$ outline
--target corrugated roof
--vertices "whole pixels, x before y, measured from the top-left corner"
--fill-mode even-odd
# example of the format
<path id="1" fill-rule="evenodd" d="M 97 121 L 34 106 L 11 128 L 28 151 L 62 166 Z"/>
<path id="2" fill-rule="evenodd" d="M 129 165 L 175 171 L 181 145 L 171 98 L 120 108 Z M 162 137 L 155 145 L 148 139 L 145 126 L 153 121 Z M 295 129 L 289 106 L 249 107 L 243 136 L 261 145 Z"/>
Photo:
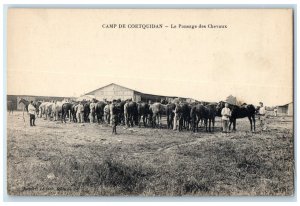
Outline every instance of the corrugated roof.
<path id="1" fill-rule="evenodd" d="M 292 103 L 293 103 L 293 101 L 286 104 L 280 105 L 277 105 L 280 107 L 288 105 Z"/>

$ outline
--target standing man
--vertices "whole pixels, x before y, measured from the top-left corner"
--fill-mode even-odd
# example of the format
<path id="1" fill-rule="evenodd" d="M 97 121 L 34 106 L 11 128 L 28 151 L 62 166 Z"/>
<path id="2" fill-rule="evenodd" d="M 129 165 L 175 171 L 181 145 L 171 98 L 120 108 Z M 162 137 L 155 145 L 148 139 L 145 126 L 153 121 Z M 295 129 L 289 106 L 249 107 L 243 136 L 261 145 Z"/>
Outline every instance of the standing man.
<path id="1" fill-rule="evenodd" d="M 83 123 L 83 119 L 84 109 L 83 104 L 81 101 L 78 105 L 76 115 L 78 124 L 79 123 Z"/>
<path id="2" fill-rule="evenodd" d="M 228 123 L 229 125 L 229 120 L 231 115 L 231 111 L 229 107 L 229 105 L 226 101 L 225 106 L 222 110 L 221 112 L 222 118 L 223 133 L 227 133 L 229 132 Z"/>
<path id="3" fill-rule="evenodd" d="M 125 104 L 124 105 L 124 116 L 125 124 L 128 128 L 129 127 L 128 116 L 128 108 L 129 100 L 127 99 Z"/>
<path id="4" fill-rule="evenodd" d="M 278 112 L 277 105 L 274 109 L 274 116 L 276 117 Z"/>
<path id="5" fill-rule="evenodd" d="M 266 126 L 266 110 L 264 104 L 263 106 L 263 102 L 259 102 L 260 106 L 258 115 L 259 115 L 260 124 L 263 132 L 264 131 L 267 129 Z"/>
<path id="6" fill-rule="evenodd" d="M 33 106 L 33 102 L 32 100 L 28 106 L 28 112 L 30 116 L 30 126 L 36 126 L 35 123 L 35 119 L 36 109 L 34 105 Z"/>
<path id="7" fill-rule="evenodd" d="M 174 114 L 173 125 L 173 129 L 174 131 L 177 130 L 178 118 L 178 102 L 176 102 L 175 105 L 175 109 L 173 110 Z"/>
<path id="8" fill-rule="evenodd" d="M 95 119 L 95 110 L 96 108 L 95 109 L 96 105 L 95 101 L 96 103 L 95 99 L 93 99 L 89 106 L 90 106 L 90 115 L 89 113 L 90 119 L 90 123 L 94 123 Z"/>
<path id="9" fill-rule="evenodd" d="M 104 118 L 106 123 L 109 124 L 110 124 L 110 104 L 112 103 L 108 102 L 107 103 L 107 104 L 104 108 Z"/>
<path id="10" fill-rule="evenodd" d="M 117 122 L 117 111 L 116 104 L 116 100 L 113 100 L 112 104 L 111 104 L 110 108 L 111 116 L 110 114 L 112 129 L 112 134 L 117 134 L 116 130 Z"/>

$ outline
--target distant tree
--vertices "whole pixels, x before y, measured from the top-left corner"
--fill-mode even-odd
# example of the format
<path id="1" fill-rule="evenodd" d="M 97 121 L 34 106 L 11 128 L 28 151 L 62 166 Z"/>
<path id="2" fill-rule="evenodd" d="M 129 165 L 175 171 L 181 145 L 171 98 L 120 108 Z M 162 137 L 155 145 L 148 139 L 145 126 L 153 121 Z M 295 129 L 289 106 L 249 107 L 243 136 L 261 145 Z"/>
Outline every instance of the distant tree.
<path id="1" fill-rule="evenodd" d="M 237 98 L 231 95 L 230 95 L 226 98 L 226 102 L 231 103 L 229 104 L 237 105 Z"/>

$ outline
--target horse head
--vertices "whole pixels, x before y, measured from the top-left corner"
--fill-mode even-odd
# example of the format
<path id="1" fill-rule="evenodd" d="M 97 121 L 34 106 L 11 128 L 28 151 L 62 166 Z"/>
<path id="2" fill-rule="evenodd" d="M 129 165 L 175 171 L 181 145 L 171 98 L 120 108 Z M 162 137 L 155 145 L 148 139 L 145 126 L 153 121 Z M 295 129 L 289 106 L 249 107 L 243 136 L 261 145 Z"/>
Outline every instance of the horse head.
<path id="1" fill-rule="evenodd" d="M 26 102 L 26 100 L 22 98 L 21 97 L 18 103 L 20 103 L 18 104 Z"/>
<path id="2" fill-rule="evenodd" d="M 225 106 L 225 102 L 223 101 L 221 101 L 217 103 L 216 108 L 218 110 L 222 110 Z"/>

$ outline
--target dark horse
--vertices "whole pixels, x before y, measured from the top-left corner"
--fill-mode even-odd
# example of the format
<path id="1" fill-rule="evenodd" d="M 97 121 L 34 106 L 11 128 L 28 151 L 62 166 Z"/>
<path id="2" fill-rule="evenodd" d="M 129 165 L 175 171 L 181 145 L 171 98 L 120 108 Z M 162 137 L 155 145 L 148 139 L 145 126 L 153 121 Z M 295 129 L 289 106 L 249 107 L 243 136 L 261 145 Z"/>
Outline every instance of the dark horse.
<path id="1" fill-rule="evenodd" d="M 175 114 L 174 113 L 176 107 L 175 103 L 169 103 L 164 100 L 165 101 L 161 101 L 165 103 L 163 104 L 162 102 L 163 109 L 164 107 L 164 112 L 167 117 L 167 128 L 169 129 L 173 129 L 173 123 Z"/>
<path id="2" fill-rule="evenodd" d="M 124 110 L 124 106 L 126 102 L 126 101 L 121 100 L 123 101 L 120 100 L 122 99 L 118 99 L 115 106 L 117 116 L 118 124 L 120 124 L 125 125 Z"/>
<path id="3" fill-rule="evenodd" d="M 204 124 L 206 132 L 214 132 L 214 128 L 216 112 L 216 106 L 213 104 L 208 104 L 204 106 L 203 104 L 194 104 L 196 105 L 192 105 L 190 113 L 191 123 L 191 125 L 193 132 L 197 131 L 198 133 L 199 124 L 200 120 L 204 120 Z"/>
<path id="4" fill-rule="evenodd" d="M 135 102 L 130 101 L 128 104 L 127 110 L 128 116 L 128 121 L 127 123 L 129 127 L 134 127 L 132 126 L 137 125 L 139 124 L 138 111 L 138 104 Z"/>
<path id="5" fill-rule="evenodd" d="M 251 104 L 247 104 L 243 106 L 240 106 L 228 104 L 231 111 L 231 114 L 229 126 L 229 131 L 232 123 L 233 125 L 233 131 L 236 131 L 236 119 L 248 117 L 248 118 L 250 122 L 250 127 L 251 131 L 255 131 L 255 116 L 256 110 L 255 106 Z M 217 108 L 217 116 L 221 116 L 221 112 L 222 110 L 225 106 L 225 102 L 222 101 L 218 103 Z"/>
<path id="6" fill-rule="evenodd" d="M 84 111 L 84 117 L 83 115 L 84 122 L 89 122 L 89 115 L 91 111 L 90 108 L 90 102 L 88 101 L 89 102 L 85 102 L 83 103 Z"/>
<path id="7" fill-rule="evenodd" d="M 143 102 L 139 102 L 138 105 L 138 121 L 139 127 L 141 126 L 140 123 L 142 119 L 144 127 L 148 126 L 147 125 L 147 118 L 149 114 L 150 110 L 149 112 L 150 108 L 149 110 L 149 104 Z"/>
<path id="8" fill-rule="evenodd" d="M 106 103 L 102 101 L 98 101 L 100 102 L 97 102 L 95 108 L 95 112 L 97 119 L 97 121 L 99 124 L 104 122 L 104 117 L 103 119 L 104 115 L 104 108 L 106 105 Z"/>
<path id="9" fill-rule="evenodd" d="M 210 104 L 210 103 L 206 105 L 205 106 L 207 113 L 207 118 L 208 122 L 209 132 L 214 132 L 215 119 L 216 113 L 216 105 L 214 104 Z M 207 120 L 205 123 L 206 130 L 207 132 Z"/>
<path id="10" fill-rule="evenodd" d="M 179 121 L 179 124 L 178 131 L 182 131 L 184 127 L 187 130 L 189 130 L 190 122 L 190 109 L 191 109 L 188 103 L 178 103 L 180 104 L 176 104 L 175 109 L 175 113 L 177 113 L 177 117 Z"/>
<path id="11" fill-rule="evenodd" d="M 22 98 L 19 100 L 19 104 L 22 103 L 23 103 L 26 111 L 28 112 L 28 106 L 30 102 L 27 100 Z"/>
<path id="12" fill-rule="evenodd" d="M 71 121 L 71 116 L 73 115 L 71 115 L 73 107 L 73 105 L 74 104 L 70 103 L 67 102 L 63 104 L 62 107 L 62 116 L 61 121 L 66 123 L 66 117 L 68 114 L 69 118 L 70 123 Z"/>

